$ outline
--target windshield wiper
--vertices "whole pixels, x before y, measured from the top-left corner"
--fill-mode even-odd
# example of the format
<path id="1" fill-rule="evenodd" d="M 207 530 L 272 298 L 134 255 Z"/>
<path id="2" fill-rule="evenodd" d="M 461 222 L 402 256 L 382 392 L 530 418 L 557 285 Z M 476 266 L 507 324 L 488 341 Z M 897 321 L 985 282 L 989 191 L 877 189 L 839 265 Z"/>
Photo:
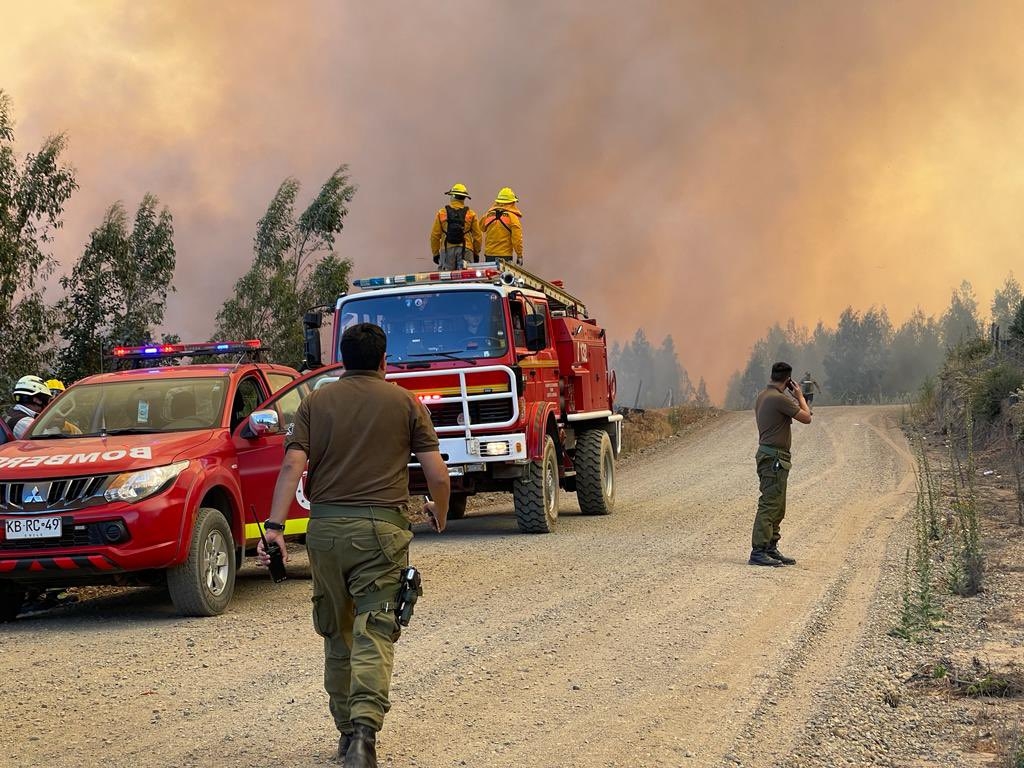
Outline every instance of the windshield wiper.
<path id="1" fill-rule="evenodd" d="M 400 366 L 407 368 L 429 368 L 429 363 L 422 361 L 412 361 L 390 360 L 388 362 L 389 365 Z"/>
<path id="2" fill-rule="evenodd" d="M 68 434 L 59 432 L 57 433 L 50 433 L 33 436 L 29 439 L 35 440 L 62 439 L 77 437 L 81 437 L 81 434 Z"/>
<path id="3" fill-rule="evenodd" d="M 462 350 L 440 351 L 408 354 L 409 357 L 419 357 L 423 358 L 432 357 L 441 357 L 461 362 L 465 362 L 473 365 L 477 365 L 477 361 L 472 358 L 463 358 L 456 356 L 460 353 L 468 352 L 464 349 Z"/>

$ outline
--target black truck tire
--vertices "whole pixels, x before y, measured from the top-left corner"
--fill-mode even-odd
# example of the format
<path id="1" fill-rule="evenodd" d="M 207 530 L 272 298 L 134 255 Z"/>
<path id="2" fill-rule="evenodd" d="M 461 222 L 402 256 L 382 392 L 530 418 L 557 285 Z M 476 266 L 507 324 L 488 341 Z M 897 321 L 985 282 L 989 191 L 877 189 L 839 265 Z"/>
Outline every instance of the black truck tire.
<path id="1" fill-rule="evenodd" d="M 559 506 L 558 494 L 559 488 L 557 456 L 553 439 L 548 434 L 545 438 L 542 460 L 531 462 L 530 469 L 526 476 L 515 480 L 513 487 L 514 505 L 518 524 L 521 531 L 525 533 L 549 533 L 553 528 L 558 516 Z"/>
<path id="2" fill-rule="evenodd" d="M 468 498 L 468 494 L 452 494 L 450 497 L 448 513 L 447 519 L 451 520 L 455 520 L 464 518 L 466 511 Z"/>
<path id="3" fill-rule="evenodd" d="M 13 586 L 0 586 L 0 622 L 5 622 L 14 621 L 21 610 L 23 606 L 26 595 L 26 591 L 22 588 Z"/>
<path id="4" fill-rule="evenodd" d="M 217 616 L 224 611 L 231 599 L 235 583 L 236 565 L 235 547 L 229 524 L 220 510 L 213 508 L 200 508 L 197 514 L 188 556 L 184 563 L 167 571 L 167 583 L 172 601 L 179 613 L 186 616 Z"/>
<path id="5" fill-rule="evenodd" d="M 610 436 L 605 429 L 592 429 L 584 432 L 577 438 L 575 458 L 576 480 L 576 491 L 581 512 L 585 515 L 609 515 L 615 508 L 615 457 Z"/>

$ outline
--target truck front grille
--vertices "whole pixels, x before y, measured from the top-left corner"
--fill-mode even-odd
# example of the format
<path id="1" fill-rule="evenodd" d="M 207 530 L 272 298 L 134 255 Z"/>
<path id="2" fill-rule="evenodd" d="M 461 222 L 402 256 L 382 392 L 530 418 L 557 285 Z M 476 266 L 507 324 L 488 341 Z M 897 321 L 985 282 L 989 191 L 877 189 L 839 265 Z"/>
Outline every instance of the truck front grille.
<path id="1" fill-rule="evenodd" d="M 83 508 L 103 501 L 103 492 L 112 475 L 97 475 L 84 477 L 34 481 L 0 481 L 0 512 L 9 513 L 37 514 Z"/>
<path id="2" fill-rule="evenodd" d="M 472 427 L 481 428 L 486 428 L 488 424 L 498 424 L 510 421 L 513 416 L 513 405 L 511 400 L 498 400 L 475 402 L 470 402 L 469 411 Z M 462 404 L 457 403 L 427 404 L 435 427 L 445 427 L 464 426 L 459 424 L 459 419 L 463 414 Z"/>

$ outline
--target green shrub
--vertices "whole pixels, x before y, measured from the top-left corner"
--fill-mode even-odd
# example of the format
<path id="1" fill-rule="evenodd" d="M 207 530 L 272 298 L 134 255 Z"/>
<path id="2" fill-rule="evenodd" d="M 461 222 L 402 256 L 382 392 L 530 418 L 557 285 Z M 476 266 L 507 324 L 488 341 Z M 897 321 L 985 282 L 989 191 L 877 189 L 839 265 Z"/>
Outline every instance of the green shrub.
<path id="1" fill-rule="evenodd" d="M 956 363 L 962 366 L 970 366 L 982 360 L 992 352 L 992 345 L 990 341 L 984 338 L 975 338 L 968 340 L 962 341 L 949 350 L 947 357 L 948 362 Z"/>
<path id="2" fill-rule="evenodd" d="M 983 372 L 973 385 L 972 400 L 975 420 L 993 422 L 1000 414 L 1002 401 L 1012 393 L 1024 384 L 1024 375 L 1019 368 L 1006 363 L 1002 363 L 992 368 Z"/>

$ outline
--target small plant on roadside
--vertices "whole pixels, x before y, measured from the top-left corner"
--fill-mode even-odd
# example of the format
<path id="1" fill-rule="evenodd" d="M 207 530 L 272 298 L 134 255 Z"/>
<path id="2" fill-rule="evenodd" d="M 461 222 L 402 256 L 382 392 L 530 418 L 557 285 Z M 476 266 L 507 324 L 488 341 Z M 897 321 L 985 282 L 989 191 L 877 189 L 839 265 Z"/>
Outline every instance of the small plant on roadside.
<path id="1" fill-rule="evenodd" d="M 1018 726 L 1015 731 L 1010 735 L 1008 751 L 1005 764 L 1006 768 L 1024 768 L 1024 728 Z"/>
<path id="2" fill-rule="evenodd" d="M 950 587 L 954 594 L 965 596 L 977 595 L 983 588 L 984 561 L 981 543 L 979 519 L 974 481 L 976 466 L 974 448 L 974 423 L 972 410 L 969 406 L 965 411 L 966 452 L 964 472 L 965 481 L 961 486 L 954 482 L 954 508 L 956 534 L 952 543 L 953 550 L 948 573 Z"/>
<path id="3" fill-rule="evenodd" d="M 915 641 L 920 632 L 932 630 L 941 613 L 936 603 L 933 588 L 933 543 L 941 534 L 937 510 L 938 491 L 922 446 L 917 455 L 918 492 L 915 499 L 914 518 L 914 541 L 913 550 L 908 549 L 905 558 L 901 606 L 897 623 L 891 630 L 892 635 Z"/>

